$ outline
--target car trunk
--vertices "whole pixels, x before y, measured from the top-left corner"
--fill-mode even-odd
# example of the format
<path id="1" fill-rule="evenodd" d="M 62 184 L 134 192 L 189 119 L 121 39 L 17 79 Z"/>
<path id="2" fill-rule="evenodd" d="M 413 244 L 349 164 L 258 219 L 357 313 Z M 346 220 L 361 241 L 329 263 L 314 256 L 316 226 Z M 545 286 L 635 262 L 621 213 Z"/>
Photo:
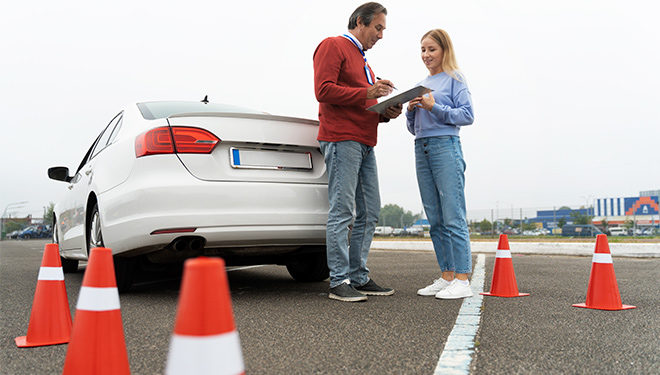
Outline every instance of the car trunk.
<path id="1" fill-rule="evenodd" d="M 168 119 L 170 126 L 179 126 L 198 127 L 209 131 L 219 138 L 219 142 L 211 154 L 177 154 L 181 161 L 190 173 L 199 179 L 211 181 L 242 181 L 322 184 L 327 183 L 324 160 L 317 143 L 318 121 L 261 114 L 225 113 L 192 113 L 172 115 Z"/>

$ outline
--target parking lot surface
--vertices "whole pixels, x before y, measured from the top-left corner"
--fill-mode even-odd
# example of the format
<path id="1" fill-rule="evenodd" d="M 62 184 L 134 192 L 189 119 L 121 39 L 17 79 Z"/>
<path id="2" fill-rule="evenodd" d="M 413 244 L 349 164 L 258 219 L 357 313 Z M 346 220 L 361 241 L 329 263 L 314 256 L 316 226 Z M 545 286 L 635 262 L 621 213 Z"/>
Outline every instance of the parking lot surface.
<path id="1" fill-rule="evenodd" d="M 273 266 L 232 269 L 228 271 L 235 321 L 240 337 L 246 373 L 254 374 L 432 374 L 463 301 L 443 301 L 415 296 L 415 291 L 439 276 L 433 253 L 410 251 L 373 251 L 369 258 L 370 275 L 379 283 L 397 289 L 392 297 L 370 297 L 366 303 L 343 303 L 327 299 L 327 282 L 303 284 L 293 281 L 283 267 Z M 472 370 L 476 374 L 527 373 L 660 373 L 660 301 L 657 290 L 660 259 L 615 259 L 615 268 L 623 303 L 638 306 L 633 310 L 613 312 L 573 308 L 570 304 L 584 302 L 591 264 L 591 258 L 581 257 L 529 255 L 513 257 L 520 291 L 532 293 L 530 297 L 506 299 L 485 297 Z M 25 335 L 40 263 L 45 241 L 0 241 L 0 374 L 40 374 L 61 373 L 67 345 L 20 349 L 15 346 L 13 337 Z M 135 374 L 159 374 L 164 370 L 175 317 L 180 275 L 175 269 L 143 274 L 133 291 L 119 296 L 131 370 Z M 73 315 L 83 274 L 83 266 L 78 273 L 65 275 L 70 308 Z M 490 286 L 494 256 L 486 256 L 486 291 Z"/>

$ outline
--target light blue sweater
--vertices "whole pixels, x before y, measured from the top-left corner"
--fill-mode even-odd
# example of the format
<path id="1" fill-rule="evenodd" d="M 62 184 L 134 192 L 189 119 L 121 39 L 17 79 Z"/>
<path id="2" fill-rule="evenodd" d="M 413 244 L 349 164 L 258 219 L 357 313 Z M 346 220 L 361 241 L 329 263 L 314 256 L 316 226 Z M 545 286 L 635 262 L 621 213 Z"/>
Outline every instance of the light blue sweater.
<path id="1" fill-rule="evenodd" d="M 434 90 L 432 94 L 436 102 L 430 112 L 420 107 L 406 113 L 408 130 L 414 135 L 416 139 L 428 137 L 449 135 L 458 136 L 461 126 L 472 124 L 474 119 L 471 96 L 464 79 L 458 72 L 457 74 L 464 82 L 457 81 L 444 72 L 428 77 L 418 84 Z"/>

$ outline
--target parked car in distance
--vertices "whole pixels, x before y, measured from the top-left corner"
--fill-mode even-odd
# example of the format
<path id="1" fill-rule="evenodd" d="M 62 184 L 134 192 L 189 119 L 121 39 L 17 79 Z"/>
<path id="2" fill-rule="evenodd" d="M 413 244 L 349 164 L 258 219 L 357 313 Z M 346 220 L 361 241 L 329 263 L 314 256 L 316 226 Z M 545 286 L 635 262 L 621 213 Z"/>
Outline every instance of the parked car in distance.
<path id="1" fill-rule="evenodd" d="M 402 228 L 394 228 L 392 234 L 394 236 L 402 236 L 406 235 L 406 231 Z"/>
<path id="2" fill-rule="evenodd" d="M 410 236 L 416 236 L 423 237 L 424 235 L 424 228 L 420 226 L 414 226 L 406 228 L 406 233 Z"/>
<path id="3" fill-rule="evenodd" d="M 599 234 L 603 234 L 603 232 L 599 229 L 593 225 L 583 225 L 567 224 L 562 227 L 562 236 L 581 237 L 594 237 Z"/>
<path id="4" fill-rule="evenodd" d="M 390 226 L 377 226 L 375 229 L 374 235 L 381 236 L 389 236 L 393 234 L 394 230 L 394 228 Z"/>
<path id="5" fill-rule="evenodd" d="M 628 234 L 628 232 L 626 228 L 620 227 L 612 227 L 608 228 L 609 231 L 611 236 L 627 236 Z"/>
<path id="6" fill-rule="evenodd" d="M 17 235 L 18 238 L 24 239 L 45 238 L 50 236 L 50 231 L 48 227 L 43 225 L 30 225 L 19 232 Z"/>
<path id="7" fill-rule="evenodd" d="M 72 173 L 64 166 L 50 168 L 47 173 L 51 179 L 63 182 L 63 196 L 54 207 L 53 240 L 59 244 L 64 272 L 76 272 L 79 261 L 87 260 L 92 247 L 106 247 L 112 249 L 118 288 L 122 291 L 129 289 L 140 267 L 152 264 L 180 263 L 188 258 L 202 255 L 223 257 L 227 265 L 262 264 L 285 265 L 293 278 L 299 281 L 319 281 L 328 278 L 325 243 L 328 207 L 326 167 L 317 141 L 318 121 L 273 115 L 250 109 L 209 102 L 206 98 L 200 102 L 175 101 L 131 103 L 110 120 L 83 155 L 79 165 Z M 62 133 L 62 138 L 56 141 L 59 147 L 77 147 L 66 143 L 67 135 Z"/>
<path id="8" fill-rule="evenodd" d="M 643 235 L 648 236 L 652 236 L 657 235 L 655 234 L 659 232 L 658 231 L 657 229 L 652 227 L 648 227 L 643 230 Z"/>

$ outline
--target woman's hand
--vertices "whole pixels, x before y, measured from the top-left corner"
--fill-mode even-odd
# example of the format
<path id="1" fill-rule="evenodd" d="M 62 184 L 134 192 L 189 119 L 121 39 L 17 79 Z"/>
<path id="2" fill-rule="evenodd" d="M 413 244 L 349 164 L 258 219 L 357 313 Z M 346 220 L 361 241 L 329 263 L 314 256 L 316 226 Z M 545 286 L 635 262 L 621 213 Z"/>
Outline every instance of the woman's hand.
<path id="1" fill-rule="evenodd" d="M 430 93 L 424 95 L 420 97 L 417 97 L 410 101 L 408 105 L 408 111 L 414 111 L 416 107 L 422 108 L 428 111 L 431 111 L 435 103 L 434 97 Z"/>
<path id="2" fill-rule="evenodd" d="M 416 97 L 410 101 L 407 107 L 407 110 L 410 112 L 414 111 L 418 106 L 422 98 L 420 97 Z"/>
<path id="3" fill-rule="evenodd" d="M 429 93 L 422 96 L 420 101 L 419 106 L 428 111 L 431 111 L 435 103 L 434 96 L 430 94 L 432 93 Z"/>

